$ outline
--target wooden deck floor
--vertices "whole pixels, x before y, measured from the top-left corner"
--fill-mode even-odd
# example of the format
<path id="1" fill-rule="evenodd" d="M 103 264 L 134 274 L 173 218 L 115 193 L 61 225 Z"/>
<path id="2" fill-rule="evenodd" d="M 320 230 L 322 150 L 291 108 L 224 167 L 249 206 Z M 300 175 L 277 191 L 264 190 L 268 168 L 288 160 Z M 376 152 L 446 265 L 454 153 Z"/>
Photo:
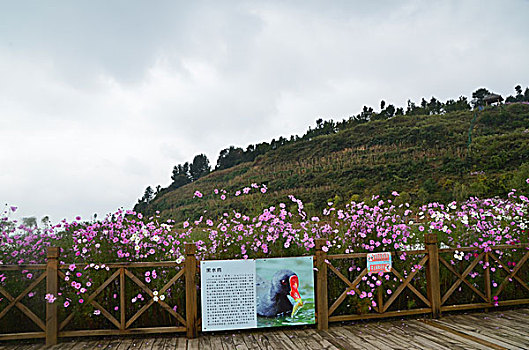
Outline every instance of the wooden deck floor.
<path id="1" fill-rule="evenodd" d="M 438 320 L 424 319 L 411 319 L 370 322 L 357 322 L 352 324 L 332 325 L 328 331 L 320 332 L 313 328 L 228 332 L 203 334 L 197 339 L 187 340 L 183 337 L 167 336 L 136 338 L 109 338 L 87 339 L 80 338 L 70 341 L 63 341 L 50 349 L 56 350 L 77 349 L 93 350 L 106 349 L 116 349 L 120 350 L 133 349 L 167 350 L 171 349 L 240 349 L 275 349 L 409 349 L 529 349 L 529 308 L 515 310 L 448 315 Z M 42 343 L 9 342 L 0 344 L 0 350 L 27 350 L 46 348 Z"/>

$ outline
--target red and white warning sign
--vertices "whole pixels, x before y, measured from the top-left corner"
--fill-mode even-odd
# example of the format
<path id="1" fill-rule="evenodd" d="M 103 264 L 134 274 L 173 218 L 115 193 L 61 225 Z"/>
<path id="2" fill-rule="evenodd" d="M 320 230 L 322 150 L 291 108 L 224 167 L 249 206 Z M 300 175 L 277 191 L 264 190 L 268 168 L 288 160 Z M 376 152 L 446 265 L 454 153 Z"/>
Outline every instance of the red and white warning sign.
<path id="1" fill-rule="evenodd" d="M 391 253 L 387 252 L 381 252 L 379 253 L 371 253 L 367 254 L 367 267 L 368 273 L 390 272 L 392 267 Z"/>

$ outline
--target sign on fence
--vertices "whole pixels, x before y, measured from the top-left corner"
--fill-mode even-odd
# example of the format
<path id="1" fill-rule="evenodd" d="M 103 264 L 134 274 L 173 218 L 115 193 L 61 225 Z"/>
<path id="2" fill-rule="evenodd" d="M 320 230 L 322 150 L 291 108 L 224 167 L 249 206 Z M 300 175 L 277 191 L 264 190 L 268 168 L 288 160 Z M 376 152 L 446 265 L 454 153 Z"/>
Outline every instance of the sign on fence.
<path id="1" fill-rule="evenodd" d="M 367 267 L 368 273 L 390 272 L 392 267 L 391 253 L 387 252 L 381 252 L 379 253 L 371 253 L 367 254 Z"/>
<path id="2" fill-rule="evenodd" d="M 201 288 L 202 330 L 207 331 L 270 327 L 290 325 L 315 324 L 313 259 L 312 256 L 308 257 L 260 259 L 201 261 Z"/>

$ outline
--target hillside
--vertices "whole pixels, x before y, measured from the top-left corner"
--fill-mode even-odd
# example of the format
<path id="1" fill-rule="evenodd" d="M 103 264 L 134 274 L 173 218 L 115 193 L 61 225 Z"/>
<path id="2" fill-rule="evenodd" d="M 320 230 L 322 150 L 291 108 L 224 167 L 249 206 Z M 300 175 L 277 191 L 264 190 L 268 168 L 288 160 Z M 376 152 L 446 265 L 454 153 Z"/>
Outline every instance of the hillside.
<path id="1" fill-rule="evenodd" d="M 303 200 L 308 211 L 320 211 L 330 200 L 339 205 L 352 200 L 368 200 L 374 195 L 389 196 L 392 191 L 399 191 L 399 202 L 423 203 L 430 201 L 446 202 L 465 199 L 471 196 L 506 196 L 508 191 L 529 176 L 529 105 L 512 104 L 486 108 L 481 111 L 459 111 L 438 115 L 398 115 L 390 119 L 356 123 L 341 129 L 336 133 L 297 140 L 258 156 L 253 160 L 222 170 L 216 170 L 192 183 L 175 189 L 162 189 L 152 201 L 141 210 L 147 215 L 159 210 L 162 218 L 180 221 L 201 216 L 206 209 L 210 217 L 231 209 L 258 211 L 287 200 L 287 195 L 291 194 Z M 253 193 L 235 197 L 234 192 L 252 184 L 267 184 L 267 194 Z M 213 193 L 215 188 L 227 190 L 227 199 L 223 200 Z M 198 190 L 205 196 L 199 200 L 193 198 L 193 193 Z"/>

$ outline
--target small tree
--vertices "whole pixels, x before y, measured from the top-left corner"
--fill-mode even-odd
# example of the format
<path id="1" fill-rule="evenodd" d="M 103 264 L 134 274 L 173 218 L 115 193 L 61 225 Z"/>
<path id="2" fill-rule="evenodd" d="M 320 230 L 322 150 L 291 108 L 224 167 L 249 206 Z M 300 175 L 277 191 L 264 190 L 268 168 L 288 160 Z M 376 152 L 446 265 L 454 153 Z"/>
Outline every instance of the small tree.
<path id="1" fill-rule="evenodd" d="M 187 162 L 182 165 L 180 164 L 176 165 L 173 169 L 171 178 L 173 182 L 170 186 L 170 187 L 175 188 L 177 188 L 185 185 L 191 182 L 190 167 L 188 162 Z"/>
<path id="2" fill-rule="evenodd" d="M 204 176 L 210 173 L 211 169 L 209 161 L 206 155 L 202 154 L 195 156 L 191 165 L 190 166 L 190 176 L 192 181 L 195 181 Z"/>
<path id="3" fill-rule="evenodd" d="M 474 108 L 475 108 L 479 106 L 483 106 L 484 105 L 484 101 L 483 100 L 485 96 L 491 94 L 491 92 L 485 88 L 480 88 L 478 89 L 472 93 L 472 99 L 473 97 L 472 104 Z"/>

